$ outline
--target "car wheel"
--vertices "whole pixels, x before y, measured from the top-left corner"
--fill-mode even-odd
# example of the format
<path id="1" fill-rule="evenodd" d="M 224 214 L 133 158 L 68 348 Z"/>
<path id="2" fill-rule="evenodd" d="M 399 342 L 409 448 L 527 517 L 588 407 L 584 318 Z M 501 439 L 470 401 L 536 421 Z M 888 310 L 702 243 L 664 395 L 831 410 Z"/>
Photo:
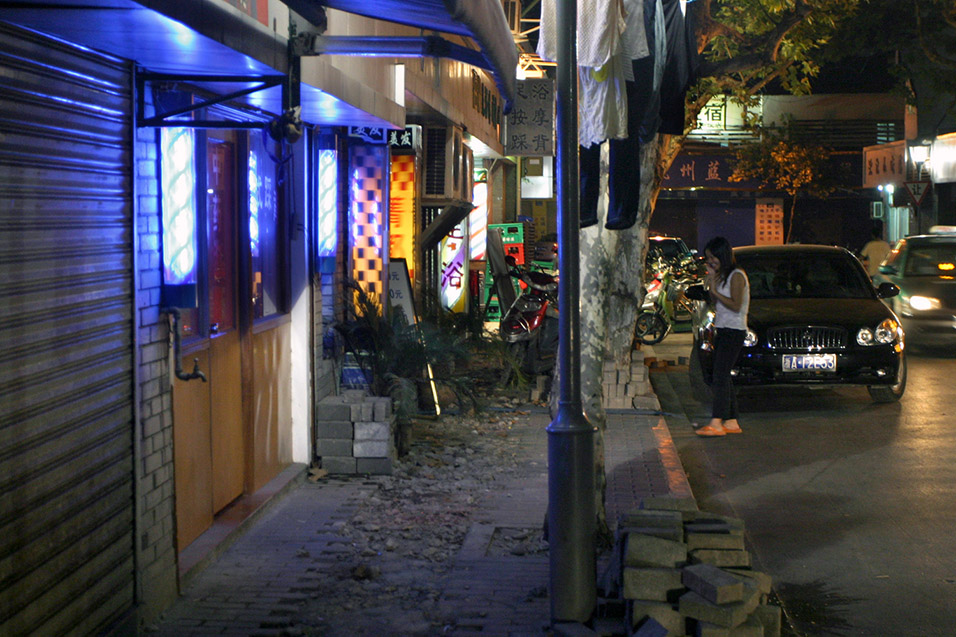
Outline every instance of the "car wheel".
<path id="1" fill-rule="evenodd" d="M 649 312 L 645 312 L 638 317 L 635 328 L 635 333 L 640 342 L 644 344 L 653 345 L 661 342 L 666 335 L 668 330 L 668 326 L 660 315 Z"/>
<path id="2" fill-rule="evenodd" d="M 906 358 L 905 355 L 901 357 L 899 369 L 897 375 L 896 383 L 889 386 L 868 386 L 867 388 L 871 397 L 875 402 L 886 403 L 896 402 L 901 398 L 905 390 L 907 373 L 906 372 Z"/>
<path id="3" fill-rule="evenodd" d="M 712 401 L 712 391 L 705 378 L 698 341 L 695 337 L 689 359 L 688 372 L 691 389 L 701 402 L 708 402 Z"/>

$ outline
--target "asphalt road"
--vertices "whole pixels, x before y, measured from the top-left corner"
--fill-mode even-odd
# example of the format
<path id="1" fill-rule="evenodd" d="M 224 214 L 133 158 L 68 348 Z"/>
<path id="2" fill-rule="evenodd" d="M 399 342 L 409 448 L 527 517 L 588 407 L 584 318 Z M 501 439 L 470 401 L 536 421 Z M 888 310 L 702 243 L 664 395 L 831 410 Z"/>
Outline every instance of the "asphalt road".
<path id="1" fill-rule="evenodd" d="M 865 388 L 742 388 L 738 391 L 743 435 L 707 439 L 694 436 L 691 423 L 707 422 L 710 406 L 692 392 L 685 365 L 675 365 L 652 374 L 653 383 L 700 508 L 743 518 L 756 567 L 772 575 L 775 591 L 797 635 L 956 636 L 956 349 L 909 349 L 908 388 L 899 404 L 873 404 Z M 692 345 L 688 334 L 673 334 L 653 348 L 657 357 L 683 363 Z"/>

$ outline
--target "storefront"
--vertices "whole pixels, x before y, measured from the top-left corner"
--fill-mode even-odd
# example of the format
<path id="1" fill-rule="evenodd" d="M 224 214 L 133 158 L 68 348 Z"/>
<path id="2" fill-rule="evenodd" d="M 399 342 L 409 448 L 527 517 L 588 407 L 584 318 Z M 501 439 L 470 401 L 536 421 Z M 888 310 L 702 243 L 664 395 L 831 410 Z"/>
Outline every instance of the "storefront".
<path id="1" fill-rule="evenodd" d="M 403 80 L 393 59 L 369 70 L 356 58 L 289 53 L 287 33 L 315 32 L 326 11 L 312 3 L 254 3 L 244 10 L 225 0 L 170 1 L 92 0 L 81 5 L 25 2 L 0 10 L 5 85 L 0 104 L 8 124 L 0 137 L 3 191 L 0 195 L 0 295 L 0 414 L 5 471 L 0 483 L 1 554 L 9 567 L 0 595 L 11 601 L 0 614 L 0 633 L 92 633 L 113 630 L 131 634 L 170 603 L 222 533 L 219 523 L 240 509 L 252 510 L 314 460 L 312 421 L 318 397 L 335 391 L 317 348 L 328 314 L 320 279 L 329 267 L 336 282 L 361 271 L 369 285 L 380 285 L 387 262 L 387 206 L 391 164 L 388 146 L 351 139 L 348 127 L 402 130 L 406 123 Z M 330 14 L 330 25 L 344 22 L 376 32 L 373 21 Z M 353 231 L 362 225 L 380 224 L 366 246 Z M 469 49 L 471 62 L 492 66 L 477 50 Z M 462 22 L 442 12 L 436 26 Z"/>

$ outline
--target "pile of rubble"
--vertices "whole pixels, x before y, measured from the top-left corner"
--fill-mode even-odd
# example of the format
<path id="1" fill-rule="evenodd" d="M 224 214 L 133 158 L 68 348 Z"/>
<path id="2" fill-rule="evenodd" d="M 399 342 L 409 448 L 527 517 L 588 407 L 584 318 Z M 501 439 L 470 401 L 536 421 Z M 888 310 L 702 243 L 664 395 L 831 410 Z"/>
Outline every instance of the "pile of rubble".
<path id="1" fill-rule="evenodd" d="M 781 630 L 781 608 L 767 603 L 772 581 L 768 575 L 751 569 L 751 557 L 744 544 L 743 520 L 698 511 L 693 499 L 655 498 L 645 501 L 642 509 L 623 515 L 618 523 L 614 556 L 606 576 L 605 589 L 624 602 L 627 633 L 641 636 L 690 635 L 697 637 L 779 637 Z"/>

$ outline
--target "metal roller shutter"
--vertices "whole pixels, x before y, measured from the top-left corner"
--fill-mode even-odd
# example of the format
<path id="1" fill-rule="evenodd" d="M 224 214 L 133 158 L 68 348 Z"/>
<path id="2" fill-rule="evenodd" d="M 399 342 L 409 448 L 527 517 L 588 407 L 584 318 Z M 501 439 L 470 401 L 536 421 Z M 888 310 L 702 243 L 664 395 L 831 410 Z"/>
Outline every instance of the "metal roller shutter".
<path id="1" fill-rule="evenodd" d="M 0 23 L 0 247 L 0 601 L 0 634 L 87 634 L 101 632 L 129 612 L 134 602 L 133 369 L 134 365 L 131 82 L 130 69 L 123 62 Z"/>

